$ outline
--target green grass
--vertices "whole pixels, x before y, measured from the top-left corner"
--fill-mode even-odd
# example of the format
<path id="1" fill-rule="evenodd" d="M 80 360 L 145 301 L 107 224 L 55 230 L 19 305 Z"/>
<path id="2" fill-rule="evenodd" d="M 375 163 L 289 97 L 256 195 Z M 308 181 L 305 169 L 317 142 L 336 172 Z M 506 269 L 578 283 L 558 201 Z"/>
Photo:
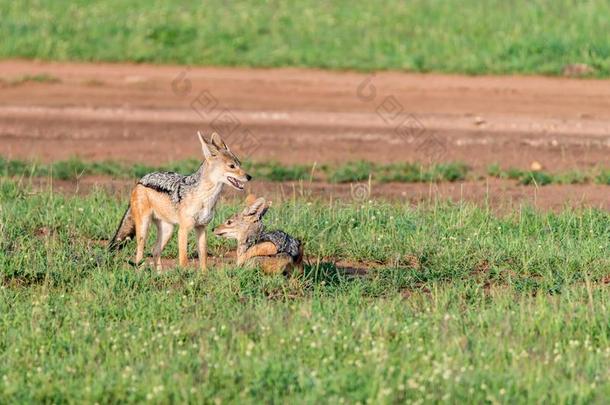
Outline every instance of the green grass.
<path id="1" fill-rule="evenodd" d="M 362 161 L 358 161 L 354 162 L 349 162 L 337 168 L 328 168 L 326 170 L 329 174 L 329 178 L 331 182 L 339 183 L 350 182 L 358 182 L 367 180 L 374 170 L 374 165 L 372 162 Z"/>
<path id="2" fill-rule="evenodd" d="M 596 180 L 599 184 L 601 184 L 610 185 L 610 169 L 607 169 L 603 170 L 597 175 Z"/>
<path id="3" fill-rule="evenodd" d="M 121 178 L 129 178 L 140 177 L 156 169 L 142 164 L 126 165 L 111 161 L 99 162 L 86 162 L 76 158 L 45 164 L 14 159 L 6 159 L 0 156 L 0 174 L 4 176 L 17 177 L 50 177 L 62 180 L 73 180 L 83 176 L 98 175 L 103 175 Z M 196 168 L 196 162 L 193 166 L 191 161 L 185 161 L 175 165 L 180 169 L 190 169 L 186 171 L 191 171 L 192 167 Z M 168 171 L 177 167 L 167 167 Z"/>
<path id="4" fill-rule="evenodd" d="M 384 183 L 387 182 L 427 182 L 454 181 L 465 180 L 469 169 L 465 164 L 459 163 L 449 163 L 426 166 L 415 163 L 397 163 L 381 165 L 366 161 L 356 161 L 347 163 L 334 167 L 330 166 L 325 168 L 329 181 L 337 183 L 359 182 L 368 180 L 369 176 L 374 180 Z"/>
<path id="5" fill-rule="evenodd" d="M 187 268 L 156 274 L 146 269 L 136 272 L 125 263 L 135 248 L 131 245 L 114 257 L 98 242 L 111 236 L 126 204 L 100 191 L 80 198 L 38 191 L 0 178 L 0 402 L 158 402 L 323 403 L 354 402 L 394 403 L 407 401 L 601 403 L 610 395 L 610 306 L 607 282 L 610 271 L 610 216 L 606 211 L 590 210 L 542 213 L 526 208 L 504 217 L 470 205 L 441 203 L 418 206 L 380 203 L 356 204 L 293 200 L 273 206 L 266 219 L 270 227 L 281 227 L 304 240 L 309 263 L 302 278 L 266 277 L 250 269 L 214 268 L 205 276 Z M 329 257 L 382 263 L 362 277 L 350 277 L 337 268 Z M 230 245 L 210 235 L 210 252 L 223 255 Z M 213 223 L 218 223 L 239 207 L 221 203 Z M 164 254 L 176 257 L 175 239 Z"/>
<path id="6" fill-rule="evenodd" d="M 283 165 L 277 162 L 258 163 L 256 162 L 246 162 L 244 165 L 245 170 L 254 177 L 271 181 L 294 181 L 303 180 L 310 178 L 310 174 L 313 168 L 305 165 Z"/>
<path id="7" fill-rule="evenodd" d="M 499 164 L 493 164 L 488 167 L 487 172 L 489 176 L 506 179 L 517 180 L 519 184 L 526 185 L 533 185 L 542 186 L 550 184 L 558 184 L 562 185 L 571 184 L 593 184 L 610 185 L 610 170 L 597 168 L 586 171 L 574 170 L 557 173 L 550 173 L 543 171 L 522 170 L 517 168 L 511 167 L 504 171 Z"/>
<path id="8" fill-rule="evenodd" d="M 270 162 L 245 162 L 244 167 L 255 179 L 275 182 L 294 181 L 327 181 L 335 183 L 350 183 L 368 181 L 370 175 L 372 181 L 380 183 L 395 182 L 411 183 L 426 182 L 451 182 L 462 181 L 474 178 L 469 167 L 463 163 L 457 162 L 442 163 L 433 165 L 424 165 L 417 163 L 395 163 L 382 165 L 366 161 L 356 161 L 333 165 L 328 164 L 317 167 L 313 165 L 286 165 L 272 161 Z M 98 175 L 124 179 L 136 179 L 154 171 L 172 171 L 184 174 L 192 173 L 198 168 L 200 161 L 193 159 L 182 160 L 155 167 L 150 165 L 120 163 L 113 161 L 87 162 L 75 157 L 66 160 L 45 164 L 14 159 L 6 159 L 0 156 L 0 175 L 11 177 L 49 177 L 62 180 L 73 180 L 85 176 Z M 524 170 L 512 167 L 504 170 L 497 164 L 492 164 L 487 169 L 487 175 L 504 179 L 516 180 L 519 184 L 542 186 L 550 184 L 593 184 L 610 185 L 610 170 L 598 168 L 587 171 L 575 170 L 557 173 L 550 173 L 539 171 Z"/>
<path id="9" fill-rule="evenodd" d="M 357 161 L 334 165 L 323 165 L 319 167 L 312 165 L 286 165 L 271 161 L 272 162 L 244 162 L 244 168 L 256 179 L 276 182 L 291 181 L 329 181 L 335 183 L 349 183 L 367 181 L 370 176 L 373 181 L 381 183 L 392 182 L 414 183 L 421 182 L 451 182 L 468 180 L 471 170 L 465 163 L 453 162 L 430 165 L 424 165 L 416 163 L 396 163 L 381 165 L 366 161 Z M 76 157 L 61 161 L 45 164 L 14 159 L 5 159 L 0 156 L 0 175 L 12 177 L 50 177 L 62 180 L 73 180 L 83 176 L 99 175 L 127 179 L 139 178 L 152 171 L 173 171 L 185 174 L 195 171 L 200 163 L 197 159 L 181 160 L 157 167 L 141 164 L 129 164 L 112 161 L 86 162 Z M 550 184 L 596 184 L 610 185 L 610 171 L 606 169 L 594 169 L 587 171 L 574 170 L 560 173 L 549 173 L 542 171 L 524 170 L 512 167 L 504 170 L 497 164 L 491 164 L 487 170 L 487 175 L 499 178 L 515 180 L 520 184 L 542 186 Z"/>
<path id="10" fill-rule="evenodd" d="M 363 161 L 349 162 L 338 165 L 324 165 L 317 170 L 313 165 L 284 165 L 272 161 L 270 162 L 244 162 L 244 168 L 256 179 L 276 182 L 309 180 L 314 181 L 329 181 L 339 183 L 357 182 L 367 180 L 370 174 L 375 181 L 384 182 L 394 181 L 405 182 L 432 182 L 465 180 L 469 167 L 460 163 L 447 163 L 426 167 L 420 164 L 408 163 L 381 165 Z M 156 167 L 140 164 L 125 164 L 112 161 L 86 162 L 76 157 L 66 160 L 46 164 L 1 158 L 0 155 L 0 175 L 12 177 L 50 177 L 62 180 L 73 180 L 83 176 L 101 175 L 127 179 L 139 178 L 152 171 L 172 171 L 185 174 L 194 172 L 201 163 L 194 159 L 183 160 Z"/>
<path id="11" fill-rule="evenodd" d="M 584 63 L 595 69 L 595 76 L 608 76 L 610 72 L 610 42 L 607 34 L 610 30 L 610 5 L 607 1 L 539 0 L 525 2 L 493 0 L 484 2 L 473 0 L 415 0 L 411 1 L 387 0 L 376 2 L 343 0 L 331 2 L 308 0 L 298 2 L 241 0 L 228 2 L 217 0 L 200 1 L 134 0 L 127 3 L 118 0 L 78 2 L 62 0 L 52 2 L 0 0 L 0 58 L 17 57 L 53 60 L 120 61 L 235 66 L 298 66 L 357 70 L 391 69 L 418 71 L 457 72 L 471 74 L 493 73 L 560 74 L 565 64 Z"/>
<path id="12" fill-rule="evenodd" d="M 162 170 L 163 171 L 173 171 L 181 173 L 191 173 L 195 171 L 201 162 L 194 159 L 189 159 L 175 162 L 162 166 L 157 167 L 141 164 L 126 164 L 113 161 L 87 162 L 75 157 L 69 159 L 46 164 L 15 159 L 6 159 L 0 156 L 0 175 L 12 177 L 49 177 L 62 180 L 74 180 L 83 176 L 100 175 L 128 179 L 139 178 L 150 172 Z"/>
<path id="13" fill-rule="evenodd" d="M 448 163 L 426 166 L 415 163 L 398 163 L 381 165 L 366 161 L 357 161 L 355 162 L 350 162 L 334 167 L 330 166 L 325 168 L 329 181 L 337 183 L 359 182 L 367 180 L 371 176 L 372 180 L 378 181 L 382 183 L 389 182 L 436 182 L 447 181 L 451 182 L 465 180 L 468 173 L 469 169 L 464 163 Z"/>

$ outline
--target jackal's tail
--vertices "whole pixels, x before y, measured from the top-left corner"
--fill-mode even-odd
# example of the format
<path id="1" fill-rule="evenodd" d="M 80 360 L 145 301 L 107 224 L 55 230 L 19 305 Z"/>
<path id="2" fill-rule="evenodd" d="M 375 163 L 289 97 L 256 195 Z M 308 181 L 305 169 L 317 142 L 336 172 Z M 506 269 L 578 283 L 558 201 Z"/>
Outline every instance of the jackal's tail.
<path id="1" fill-rule="evenodd" d="M 118 228 L 108 247 L 110 251 L 114 251 L 119 250 L 125 246 L 125 244 L 135 236 L 135 224 L 130 207 L 128 207 L 122 218 L 122 219 Z"/>

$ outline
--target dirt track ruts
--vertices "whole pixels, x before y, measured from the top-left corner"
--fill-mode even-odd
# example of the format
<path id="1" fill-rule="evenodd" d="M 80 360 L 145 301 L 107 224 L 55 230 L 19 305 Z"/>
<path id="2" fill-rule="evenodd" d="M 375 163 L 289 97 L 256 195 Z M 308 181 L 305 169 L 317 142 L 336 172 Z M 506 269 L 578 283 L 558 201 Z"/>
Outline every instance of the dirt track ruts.
<path id="1" fill-rule="evenodd" d="M 490 163 L 526 168 L 535 160 L 551 171 L 578 169 L 585 170 L 595 166 L 610 166 L 610 81 L 535 77 L 477 77 L 387 72 L 371 75 L 349 72 L 333 72 L 299 69 L 190 68 L 171 66 L 59 63 L 44 63 L 25 61 L 2 61 L 0 65 L 0 144 L 0 155 L 16 158 L 55 160 L 77 155 L 85 159 L 133 161 L 160 164 L 168 161 L 199 156 L 194 134 L 195 129 L 209 130 L 212 121 L 223 111 L 241 124 L 231 137 L 246 129 L 257 144 L 249 158 L 260 161 L 272 159 L 287 163 L 340 162 L 362 158 L 379 162 L 438 160 L 465 162 L 481 174 Z M 205 90 L 219 103 L 206 115 L 195 112 L 191 104 Z M 43 73 L 60 80 L 56 83 L 44 82 L 10 83 L 25 76 Z M 396 133 L 400 120 L 392 119 L 399 109 L 406 115 L 410 124 Z M 606 189 L 591 188 L 602 201 Z M 188 79 L 190 92 L 183 91 L 186 81 L 177 79 Z"/>

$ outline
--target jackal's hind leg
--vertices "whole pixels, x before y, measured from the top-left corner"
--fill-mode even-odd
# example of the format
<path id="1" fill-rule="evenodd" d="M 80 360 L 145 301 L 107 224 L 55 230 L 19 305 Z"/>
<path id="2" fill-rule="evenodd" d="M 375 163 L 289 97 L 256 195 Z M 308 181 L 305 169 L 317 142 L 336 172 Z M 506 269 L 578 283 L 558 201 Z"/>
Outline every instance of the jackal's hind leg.
<path id="1" fill-rule="evenodd" d="M 153 252 L 153 262 L 157 271 L 162 271 L 161 254 L 167 243 L 172 235 L 174 226 L 170 223 L 157 219 L 154 222 L 156 226 L 157 230 L 157 238 Z"/>
<path id="2" fill-rule="evenodd" d="M 149 201 L 146 195 L 145 190 L 142 186 L 137 185 L 132 192 L 130 200 L 130 209 L 132 213 L 135 227 L 135 232 L 137 245 L 135 261 L 136 267 L 141 263 L 144 256 L 144 251 L 147 239 L 149 227 L 152 217 L 152 209 Z"/>
<path id="3" fill-rule="evenodd" d="M 249 263 L 260 266 L 265 274 L 281 274 L 283 273 L 292 267 L 293 261 L 291 257 L 288 254 L 282 253 L 272 256 L 260 256 L 254 257 L 249 260 Z"/>
<path id="4" fill-rule="evenodd" d="M 272 256 L 277 254 L 277 249 L 276 245 L 271 242 L 262 242 L 251 247 L 245 252 L 244 256 L 245 260 L 255 257 L 260 256 Z"/>
<path id="5" fill-rule="evenodd" d="M 139 265 L 143 259 L 145 247 L 147 239 L 149 227 L 151 220 L 151 214 L 147 215 L 142 215 L 136 223 L 136 235 L 137 245 L 135 263 Z"/>

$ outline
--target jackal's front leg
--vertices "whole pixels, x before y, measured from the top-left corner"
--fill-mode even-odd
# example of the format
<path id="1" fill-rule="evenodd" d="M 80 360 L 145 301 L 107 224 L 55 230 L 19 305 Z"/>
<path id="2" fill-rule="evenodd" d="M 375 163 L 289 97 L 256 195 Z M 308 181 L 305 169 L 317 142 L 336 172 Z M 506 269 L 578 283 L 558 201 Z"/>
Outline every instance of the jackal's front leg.
<path id="1" fill-rule="evenodd" d="M 178 232 L 178 249 L 179 253 L 178 262 L 180 267 L 186 267 L 188 262 L 187 256 L 188 238 L 189 227 L 185 225 L 180 224 Z"/>
<path id="2" fill-rule="evenodd" d="M 197 242 L 199 259 L 201 271 L 203 272 L 207 271 L 207 245 L 206 226 L 199 226 L 196 228 L 197 236 Z"/>

